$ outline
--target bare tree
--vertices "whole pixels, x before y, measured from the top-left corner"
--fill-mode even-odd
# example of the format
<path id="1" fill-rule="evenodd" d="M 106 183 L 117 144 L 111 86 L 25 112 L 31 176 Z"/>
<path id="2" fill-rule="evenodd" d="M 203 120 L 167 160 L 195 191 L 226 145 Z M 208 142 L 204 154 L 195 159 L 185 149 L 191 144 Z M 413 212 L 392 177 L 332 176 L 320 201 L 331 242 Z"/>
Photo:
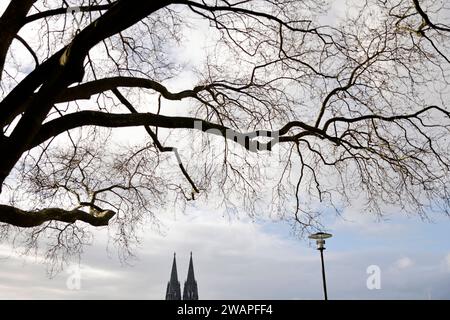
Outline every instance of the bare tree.
<path id="1" fill-rule="evenodd" d="M 2 98 L 0 105 L 0 119 L 3 129 L 0 138 L 0 184 L 6 203 L 0 206 L 0 219 L 3 235 L 11 234 L 11 228 L 28 228 L 25 238 L 30 247 L 36 246 L 39 235 L 48 231 L 55 240 L 49 251 L 51 258 L 59 249 L 70 255 L 90 238 L 84 226 L 117 226 L 116 242 L 128 250 L 138 226 L 149 219 L 157 221 L 157 211 L 174 204 L 183 206 L 189 200 L 208 199 L 228 208 L 243 207 L 248 214 L 255 215 L 262 211 L 293 220 L 301 229 L 320 228 L 320 211 L 331 206 L 338 212 L 357 198 L 365 201 L 366 209 L 380 216 L 389 205 L 426 217 L 435 210 L 449 214 L 449 109 L 450 8 L 443 1 L 389 0 L 354 1 L 343 16 L 335 16 L 328 9 L 344 1 L 249 0 L 245 1 L 124 1 L 82 0 L 62 1 L 11 0 L 0 18 L 0 67 Z M 182 91 L 171 90 L 169 84 L 189 68 L 176 58 L 188 38 L 185 33 L 206 22 L 208 26 L 201 33 L 211 36 L 202 65 L 197 65 Z M 116 142 L 119 135 L 129 135 L 132 144 Z"/>

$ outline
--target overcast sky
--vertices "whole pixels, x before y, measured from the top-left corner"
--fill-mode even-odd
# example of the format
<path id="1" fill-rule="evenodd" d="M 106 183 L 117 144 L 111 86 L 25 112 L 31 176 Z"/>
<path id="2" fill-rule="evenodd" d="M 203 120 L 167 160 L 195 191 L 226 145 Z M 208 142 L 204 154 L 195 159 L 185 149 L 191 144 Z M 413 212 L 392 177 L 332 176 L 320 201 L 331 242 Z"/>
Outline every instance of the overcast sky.
<path id="1" fill-rule="evenodd" d="M 186 214 L 168 218 L 165 222 L 164 234 L 159 234 L 149 228 L 140 247 L 136 252 L 138 258 L 129 265 L 121 264 L 114 253 L 107 254 L 104 232 L 97 232 L 96 242 L 82 255 L 80 290 L 71 290 L 70 276 L 77 272 L 75 264 L 51 279 L 46 275 L 46 266 L 37 259 L 17 257 L 6 247 L 0 247 L 0 298 L 7 299 L 163 299 L 170 274 L 173 252 L 177 252 L 178 275 L 181 282 L 186 281 L 189 253 L 193 251 L 195 273 L 201 299 L 322 299 L 322 289 L 319 253 L 308 240 L 300 240 L 293 236 L 288 225 L 270 222 L 261 223 L 242 220 L 223 218 L 221 214 L 191 208 Z M 394 218 L 387 222 L 374 222 L 370 219 L 357 219 L 360 215 L 347 211 L 344 215 L 347 221 L 340 219 L 330 223 L 330 230 L 335 236 L 327 241 L 325 259 L 330 299 L 450 299 L 450 238 L 448 234 L 450 219 L 441 217 L 434 223 L 421 222 L 416 219 Z M 368 278 L 367 268 L 372 265 L 379 266 L 381 273 L 381 289 L 368 290 L 366 283 Z"/>

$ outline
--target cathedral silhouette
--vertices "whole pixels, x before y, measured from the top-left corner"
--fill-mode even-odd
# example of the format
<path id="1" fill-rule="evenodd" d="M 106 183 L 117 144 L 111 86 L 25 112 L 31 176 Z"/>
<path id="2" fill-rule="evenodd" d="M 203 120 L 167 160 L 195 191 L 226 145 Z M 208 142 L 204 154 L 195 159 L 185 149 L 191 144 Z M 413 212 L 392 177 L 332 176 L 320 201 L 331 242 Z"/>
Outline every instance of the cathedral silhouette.
<path id="1" fill-rule="evenodd" d="M 180 283 L 178 280 L 176 261 L 176 253 L 174 253 L 173 263 L 171 273 L 170 280 L 167 285 L 166 296 L 165 300 L 198 300 L 198 292 L 197 283 L 195 279 L 193 264 L 192 253 L 191 251 L 187 279 L 184 284 L 183 296 L 181 298 L 181 292 Z"/>

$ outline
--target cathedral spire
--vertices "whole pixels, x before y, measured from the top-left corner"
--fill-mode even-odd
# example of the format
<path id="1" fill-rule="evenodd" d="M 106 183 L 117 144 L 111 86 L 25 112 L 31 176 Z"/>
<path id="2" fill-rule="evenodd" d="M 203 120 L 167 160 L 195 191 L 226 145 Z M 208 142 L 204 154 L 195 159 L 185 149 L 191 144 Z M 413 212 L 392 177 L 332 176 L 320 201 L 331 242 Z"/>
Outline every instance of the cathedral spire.
<path id="1" fill-rule="evenodd" d="M 173 263 L 172 265 L 171 276 L 170 281 L 178 282 L 177 270 L 176 261 L 176 253 L 174 253 Z"/>
<path id="2" fill-rule="evenodd" d="M 193 263 L 192 255 L 191 251 L 190 258 L 189 267 L 188 271 L 187 280 L 186 280 L 184 285 L 183 300 L 198 300 L 198 292 L 197 283 L 195 279 Z"/>
<path id="3" fill-rule="evenodd" d="M 178 280 L 177 272 L 176 259 L 176 253 L 174 253 L 174 255 L 172 267 L 170 280 L 168 283 L 166 293 L 166 300 L 181 300 L 181 294 L 180 283 Z"/>
<path id="4" fill-rule="evenodd" d="M 190 254 L 190 259 L 189 266 L 188 270 L 187 281 L 195 281 L 194 270 L 193 266 L 192 251 Z"/>

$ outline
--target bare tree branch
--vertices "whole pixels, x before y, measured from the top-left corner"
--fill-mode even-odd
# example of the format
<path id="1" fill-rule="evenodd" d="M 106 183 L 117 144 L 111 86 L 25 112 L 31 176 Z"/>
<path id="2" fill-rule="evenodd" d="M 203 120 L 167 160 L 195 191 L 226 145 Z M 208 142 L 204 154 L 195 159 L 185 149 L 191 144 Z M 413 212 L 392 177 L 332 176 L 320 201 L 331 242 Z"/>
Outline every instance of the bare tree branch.
<path id="1" fill-rule="evenodd" d="M 81 221 L 89 224 L 93 226 L 107 226 L 110 220 L 115 214 L 112 210 L 107 210 L 100 212 L 95 216 L 80 210 L 73 210 L 69 211 L 58 208 L 48 208 L 33 212 L 21 210 L 17 208 L 5 205 L 0 205 L 0 222 L 10 224 L 18 227 L 29 228 L 39 226 L 46 222 L 53 220 L 69 223 L 74 223 L 77 221 Z"/>

